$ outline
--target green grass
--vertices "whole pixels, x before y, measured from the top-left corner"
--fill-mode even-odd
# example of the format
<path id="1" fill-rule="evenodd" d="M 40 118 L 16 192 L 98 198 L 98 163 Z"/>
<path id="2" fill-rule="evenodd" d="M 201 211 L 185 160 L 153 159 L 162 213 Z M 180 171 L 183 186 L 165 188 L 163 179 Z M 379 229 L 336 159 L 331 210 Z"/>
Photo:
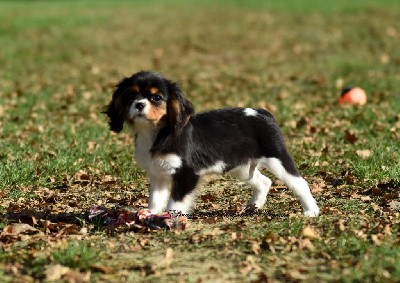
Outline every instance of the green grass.
<path id="1" fill-rule="evenodd" d="M 84 244 L 77 242 L 72 242 L 64 249 L 58 250 L 60 251 L 56 251 L 52 254 L 54 261 L 64 266 L 86 270 L 90 268 L 91 265 L 95 262 L 98 257 L 98 252 L 90 247 L 86 244 Z"/>
<path id="2" fill-rule="evenodd" d="M 173 1 L 40 1 L 1 1 L 0 6 L 0 160 L 1 228 L 18 221 L 30 223 L 44 233 L 16 237 L 0 236 L 0 281 L 21 281 L 46 280 L 46 268 L 59 264 L 82 274 L 90 273 L 92 282 L 180 281 L 250 281 L 268 279 L 276 282 L 299 281 L 361 281 L 394 282 L 400 280 L 399 241 L 399 211 L 396 204 L 400 196 L 400 119 L 399 68 L 400 10 L 396 0 L 318 1 L 314 0 L 294 1 Z M 133 140 L 128 130 L 118 135 L 109 133 L 106 117 L 100 113 L 110 99 L 115 84 L 122 78 L 142 69 L 159 71 L 179 83 L 198 111 L 230 106 L 263 107 L 272 111 L 283 131 L 289 148 L 301 172 L 309 183 L 322 211 L 321 217 L 313 219 L 302 218 L 300 203 L 288 189 L 273 188 L 261 215 L 189 220 L 189 230 L 180 232 L 120 233 L 110 234 L 90 223 L 79 222 L 88 233 L 66 232 L 64 213 L 76 220 L 92 206 L 100 204 L 110 207 L 121 205 L 139 207 L 147 205 L 148 177 L 132 160 Z M 250 189 L 228 175 L 201 185 L 197 206 L 200 212 L 225 212 L 245 203 L 250 196 Z M 358 85 L 367 91 L 368 103 L 361 107 L 340 107 L 337 102 L 342 86 Z M 309 225 L 320 235 L 308 241 L 301 232 Z M 215 194 L 215 202 L 201 202 L 201 195 Z M 56 222 L 53 230 L 45 230 L 44 219 Z M 173 248 L 172 262 L 164 261 L 167 248 Z M 370 150 L 370 157 L 360 156 L 360 150 Z"/>

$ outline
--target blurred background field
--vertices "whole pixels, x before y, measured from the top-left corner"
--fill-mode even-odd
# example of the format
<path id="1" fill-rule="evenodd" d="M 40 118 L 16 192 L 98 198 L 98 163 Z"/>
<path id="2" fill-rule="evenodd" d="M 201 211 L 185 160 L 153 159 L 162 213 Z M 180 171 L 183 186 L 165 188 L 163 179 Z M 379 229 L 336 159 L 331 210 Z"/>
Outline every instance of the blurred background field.
<path id="1" fill-rule="evenodd" d="M 3 227 L 17 220 L 16 213 L 29 209 L 30 213 L 71 213 L 78 216 L 94 204 L 146 206 L 148 178 L 132 161 L 132 139 L 128 130 L 117 136 L 108 131 L 106 117 L 100 113 L 110 98 L 115 84 L 122 78 L 140 70 L 155 70 L 178 82 L 199 111 L 229 106 L 260 107 L 271 110 L 282 128 L 289 148 L 322 208 L 322 217 L 311 220 L 300 217 L 300 205 L 292 194 L 276 182 L 264 211 L 270 215 L 285 215 L 284 219 L 277 217 L 240 218 L 205 224 L 201 220 L 193 221 L 191 230 L 177 234 L 145 234 L 150 244 L 139 244 L 140 234 L 120 234 L 121 239 L 110 238 L 100 231 L 91 231 L 80 237 L 81 249 L 71 242 L 71 249 L 79 254 L 101 254 L 99 261 L 112 271 L 105 272 L 83 261 L 75 265 L 59 256 L 76 236 L 63 235 L 65 242 L 54 248 L 48 239 L 40 243 L 35 240 L 4 242 L 0 255 L 4 278 L 45 279 L 44 268 L 59 263 L 85 274 L 91 271 L 91 280 L 109 280 L 109 276 L 128 280 L 177 279 L 198 280 L 255 280 L 269 277 L 272 281 L 305 280 L 400 280 L 399 242 L 400 124 L 400 7 L 395 0 L 369 1 L 318 1 L 314 0 L 292 1 L 171 1 L 4 1 L 0 2 L 0 188 L 2 213 L 13 217 L 3 216 Z M 229 210 L 246 202 L 250 190 L 227 175 L 202 186 L 197 207 L 198 211 Z M 342 88 L 347 85 L 359 86 L 367 91 L 368 101 L 365 106 L 341 107 L 336 103 Z M 175 256 L 170 266 L 150 269 L 167 247 L 174 248 Z M 308 249 L 301 230 L 309 224 L 321 235 L 311 239 Z M 30 258 L 39 253 L 42 259 L 32 265 Z M 118 270 L 121 258 L 132 262 Z M 106 242 L 111 247 L 106 251 L 99 248 Z M 206 229 L 218 229 L 224 233 L 211 232 Z M 86 244 L 95 252 L 87 251 Z"/>

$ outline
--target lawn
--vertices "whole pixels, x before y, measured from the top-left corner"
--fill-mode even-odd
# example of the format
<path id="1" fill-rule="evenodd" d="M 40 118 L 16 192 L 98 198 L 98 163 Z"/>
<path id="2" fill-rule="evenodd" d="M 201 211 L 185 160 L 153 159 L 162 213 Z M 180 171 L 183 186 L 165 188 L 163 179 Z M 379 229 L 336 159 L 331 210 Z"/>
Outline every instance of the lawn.
<path id="1" fill-rule="evenodd" d="M 104 282 L 170 281 L 195 282 L 255 281 L 259 282 L 338 281 L 400 282 L 400 27 L 400 7 L 397 0 L 318 1 L 314 0 L 252 1 L 122 1 L 38 1 L 0 1 L 0 223 L 0 282 L 55 281 Z M 187 230 L 171 231 L 123 228 L 112 231 L 89 222 L 86 215 L 92 206 L 100 205 L 110 208 L 127 206 L 138 209 L 147 205 L 149 181 L 147 175 L 133 161 L 133 138 L 127 130 L 117 135 L 108 130 L 107 119 L 101 112 L 110 99 L 115 85 L 120 79 L 140 70 L 154 70 L 179 83 L 198 111 L 230 106 L 261 107 L 271 111 L 282 128 L 289 149 L 321 208 L 321 217 L 303 218 L 299 201 L 279 180 L 275 179 L 266 206 L 255 215 L 238 215 L 240 208 L 250 197 L 251 189 L 228 174 L 205 179 L 199 188 L 196 212 L 201 216 L 190 218 Z M 343 87 L 348 85 L 359 86 L 367 91 L 368 101 L 364 106 L 340 106 L 337 101 Z"/>

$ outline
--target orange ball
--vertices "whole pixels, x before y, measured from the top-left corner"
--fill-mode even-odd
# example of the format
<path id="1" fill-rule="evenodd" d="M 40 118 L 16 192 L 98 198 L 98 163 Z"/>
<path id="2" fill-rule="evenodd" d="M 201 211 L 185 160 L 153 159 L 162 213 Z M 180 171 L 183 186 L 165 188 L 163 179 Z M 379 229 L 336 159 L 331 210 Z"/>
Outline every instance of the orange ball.
<path id="1" fill-rule="evenodd" d="M 352 87 L 346 87 L 342 92 L 340 97 L 339 98 L 338 102 L 341 104 L 357 104 L 362 105 L 366 104 L 367 99 L 366 94 L 366 93 L 362 88 L 358 87 L 350 88 Z"/>

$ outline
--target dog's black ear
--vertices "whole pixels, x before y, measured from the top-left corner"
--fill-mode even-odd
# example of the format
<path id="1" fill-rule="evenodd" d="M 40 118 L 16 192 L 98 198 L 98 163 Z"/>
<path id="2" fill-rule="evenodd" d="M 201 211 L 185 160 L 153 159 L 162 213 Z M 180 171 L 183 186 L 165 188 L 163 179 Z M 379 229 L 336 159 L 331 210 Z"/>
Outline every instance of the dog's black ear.
<path id="1" fill-rule="evenodd" d="M 107 105 L 102 113 L 106 114 L 109 118 L 109 122 L 110 130 L 114 132 L 118 133 L 122 131 L 124 122 L 123 105 L 121 105 L 122 101 L 122 95 L 126 89 L 130 86 L 130 78 L 125 78 L 120 81 L 117 85 L 113 94 L 111 102 Z"/>
<path id="2" fill-rule="evenodd" d="M 105 107 L 104 111 L 102 113 L 106 114 L 109 118 L 109 126 L 111 131 L 118 133 L 122 131 L 124 121 L 121 114 L 117 109 L 116 104 L 114 100 L 112 100 L 109 105 Z"/>
<path id="3" fill-rule="evenodd" d="M 172 82 L 167 82 L 168 86 L 168 91 L 169 97 L 167 103 L 167 112 L 168 122 L 169 126 L 173 132 L 177 133 L 186 125 L 190 118 L 190 117 L 194 112 L 194 107 L 190 101 L 185 98 L 181 90 L 176 83 Z"/>

